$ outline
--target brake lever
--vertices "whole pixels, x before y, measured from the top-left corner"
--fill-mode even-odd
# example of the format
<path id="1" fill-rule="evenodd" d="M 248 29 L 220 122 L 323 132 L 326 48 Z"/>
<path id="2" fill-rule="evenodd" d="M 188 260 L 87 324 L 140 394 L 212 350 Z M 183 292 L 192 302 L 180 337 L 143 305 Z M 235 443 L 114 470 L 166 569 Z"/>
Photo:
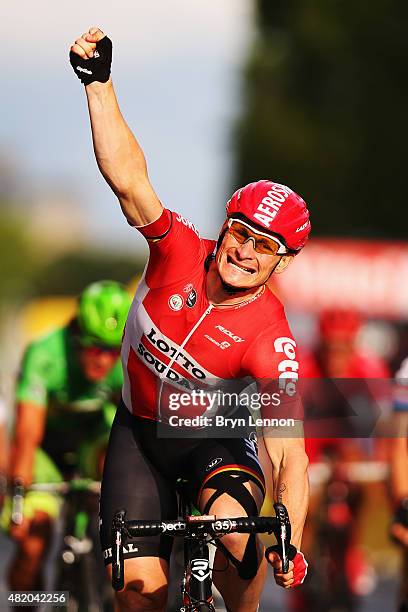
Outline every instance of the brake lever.
<path id="1" fill-rule="evenodd" d="M 112 586 L 115 591 L 123 590 L 124 586 L 124 567 L 123 544 L 123 537 L 125 534 L 125 522 L 126 510 L 121 510 L 116 512 L 112 521 L 111 537 L 112 545 Z"/>
<path id="2" fill-rule="evenodd" d="M 279 554 L 282 561 L 282 572 L 286 574 L 289 570 L 289 559 L 288 555 L 291 538 L 291 525 L 286 507 L 281 503 L 275 502 L 274 506 L 276 517 L 278 520 L 278 526 L 276 530 L 275 535 L 279 549 Z"/>

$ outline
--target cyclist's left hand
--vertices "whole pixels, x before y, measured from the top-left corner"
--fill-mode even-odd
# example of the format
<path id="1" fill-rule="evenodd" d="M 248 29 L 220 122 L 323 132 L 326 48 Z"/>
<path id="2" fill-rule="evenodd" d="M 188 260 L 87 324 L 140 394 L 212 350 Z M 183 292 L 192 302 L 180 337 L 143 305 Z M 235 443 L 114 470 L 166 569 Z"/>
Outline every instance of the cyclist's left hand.
<path id="1" fill-rule="evenodd" d="M 306 577 L 308 564 L 303 554 L 299 551 L 297 551 L 292 561 L 289 562 L 289 571 L 283 575 L 282 570 L 282 562 L 277 552 L 270 551 L 267 558 L 274 569 L 274 574 L 276 583 L 286 589 L 301 585 Z"/>

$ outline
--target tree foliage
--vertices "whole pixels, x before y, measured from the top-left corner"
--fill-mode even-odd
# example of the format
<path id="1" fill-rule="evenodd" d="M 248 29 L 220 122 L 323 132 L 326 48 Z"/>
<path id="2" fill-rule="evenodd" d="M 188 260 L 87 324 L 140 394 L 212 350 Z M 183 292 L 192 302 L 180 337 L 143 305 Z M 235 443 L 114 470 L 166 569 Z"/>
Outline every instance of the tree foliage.
<path id="1" fill-rule="evenodd" d="M 36 270 L 38 264 L 35 249 L 23 220 L 13 215 L 6 213 L 6 205 L 4 201 L 0 201 L 3 210 L 0 222 L 0 276 L 1 280 L 0 303 L 0 307 L 3 302 L 12 301 L 17 298 L 25 295 L 27 287 L 27 279 L 32 278 Z"/>
<path id="2" fill-rule="evenodd" d="M 261 178 L 269 178 L 288 184 L 305 197 L 312 211 L 314 233 L 399 238 L 407 238 L 408 215 L 404 196 L 408 191 L 408 174 L 405 169 L 407 130 L 408 83 L 405 77 L 408 57 L 408 37 L 405 32 L 408 19 L 408 4 L 398 0 L 376 0 L 352 3 L 341 0 L 257 0 L 257 23 L 258 33 L 247 64 L 244 79 L 243 114 L 235 131 L 236 161 L 234 182 L 236 186 Z"/>
<path id="3" fill-rule="evenodd" d="M 95 251 L 78 253 L 74 252 L 63 255 L 39 270 L 34 281 L 35 295 L 78 295 L 86 285 L 97 280 L 110 279 L 127 284 L 133 277 L 142 272 L 145 264 L 144 259 L 103 253 Z"/>
<path id="4" fill-rule="evenodd" d="M 22 216 L 11 213 L 7 203 L 0 200 L 2 207 L 2 215 L 0 221 L 0 275 L 1 279 L 0 308 L 8 304 L 15 304 L 30 298 L 46 295 L 75 295 L 81 292 L 86 285 L 96 280 L 111 279 L 126 283 L 143 270 L 145 263 L 144 257 L 134 257 L 95 250 L 77 251 L 61 254 L 50 259 L 49 255 L 31 236 L 27 224 Z"/>

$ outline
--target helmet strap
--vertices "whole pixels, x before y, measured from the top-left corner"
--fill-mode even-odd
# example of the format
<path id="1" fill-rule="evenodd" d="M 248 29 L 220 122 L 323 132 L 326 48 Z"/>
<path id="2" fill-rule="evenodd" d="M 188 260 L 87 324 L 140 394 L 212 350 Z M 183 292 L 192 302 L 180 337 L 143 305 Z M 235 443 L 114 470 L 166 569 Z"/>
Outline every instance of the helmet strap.
<path id="1" fill-rule="evenodd" d="M 229 227 L 225 227 L 225 229 L 221 231 L 218 238 L 214 252 L 214 257 L 215 257 L 221 245 L 228 228 Z"/>
<path id="2" fill-rule="evenodd" d="M 290 254 L 288 255 L 284 255 L 280 256 L 280 259 L 275 266 L 272 271 L 271 274 L 274 272 L 278 274 L 282 273 L 290 264 L 293 261 L 294 255 Z"/>

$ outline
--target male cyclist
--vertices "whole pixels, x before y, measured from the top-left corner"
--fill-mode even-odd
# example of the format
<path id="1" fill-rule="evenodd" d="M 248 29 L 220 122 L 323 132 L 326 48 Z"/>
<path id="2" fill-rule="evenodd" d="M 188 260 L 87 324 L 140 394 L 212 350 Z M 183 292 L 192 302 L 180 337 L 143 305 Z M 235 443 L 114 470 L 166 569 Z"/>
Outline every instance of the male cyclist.
<path id="1" fill-rule="evenodd" d="M 219 388 L 233 380 L 242 389 L 252 379 L 265 391 L 276 384 L 282 396 L 282 405 L 274 415 L 295 415 L 295 428 L 274 428 L 264 440 L 269 460 L 266 477 L 273 478 L 275 494 L 287 506 L 293 526 L 294 547 L 289 573 L 283 574 L 276 550 L 267 556 L 274 567 L 276 582 L 287 589 L 303 582 L 307 566 L 299 549 L 308 500 L 307 463 L 297 402 L 293 400 L 297 375 L 296 347 L 281 304 L 265 284 L 273 272 L 282 272 L 305 244 L 310 230 L 309 215 L 304 201 L 288 187 L 266 180 L 251 184 L 237 191 L 227 204 L 227 217 L 217 241 L 202 240 L 194 226 L 180 215 L 163 208 L 149 181 L 144 154 L 119 111 L 110 75 L 112 42 L 97 28 L 92 28 L 71 46 L 70 61 L 76 73 L 86 87 L 96 159 L 101 172 L 117 196 L 126 219 L 146 237 L 151 251 L 149 261 L 129 314 L 122 346 L 124 373 L 123 402 L 118 409 L 112 429 L 104 471 L 101 496 L 101 539 L 107 566 L 113 562 L 110 535 L 113 512 L 125 507 L 130 518 L 176 518 L 175 480 L 187 475 L 192 498 L 202 513 L 226 517 L 258 514 L 263 501 L 266 482 L 251 439 L 228 437 L 174 438 L 171 414 L 201 415 L 207 409 L 201 405 L 172 407 L 172 398 L 198 386 Z M 266 573 L 262 544 L 252 535 L 227 534 L 220 542 L 215 559 L 213 578 L 231 612 L 256 612 Z M 120 608 L 138 611 L 163 611 L 166 606 L 171 537 L 139 538 L 125 554 L 125 588 L 117 595 Z M 157 438 L 157 421 L 162 427 Z"/>
<path id="2" fill-rule="evenodd" d="M 354 310 L 349 308 L 333 307 L 322 311 L 319 317 L 319 340 L 314 353 L 302 355 L 300 376 L 305 379 L 337 380 L 346 379 L 351 379 L 370 382 L 389 378 L 390 372 L 387 363 L 379 356 L 372 352 L 360 349 L 357 344 L 357 339 L 363 323 L 361 316 Z M 363 459 L 365 452 L 364 445 L 366 441 L 348 438 L 306 437 L 306 449 L 310 462 L 324 461 L 324 455 L 329 453 L 339 459 L 351 461 Z M 318 402 L 319 384 L 312 386 L 313 395 L 310 401 L 313 412 L 310 416 L 312 425 L 322 419 L 329 416 L 326 411 L 335 408 L 337 417 L 347 415 L 348 406 L 340 394 L 327 402 L 327 388 L 323 385 L 321 389 L 321 401 Z M 378 401 L 380 392 L 384 393 L 384 389 L 374 383 L 372 391 Z M 333 399 L 337 405 L 333 408 Z"/>
<path id="3" fill-rule="evenodd" d="M 331 597 L 333 602 L 342 597 L 345 607 L 354 605 L 354 597 L 363 594 L 367 583 L 366 577 L 372 571 L 359 542 L 359 513 L 362 503 L 364 492 L 360 485 L 344 480 L 341 469 L 344 462 L 368 460 L 370 456 L 369 440 L 347 437 L 353 434 L 349 431 L 340 431 L 336 437 L 336 430 L 322 432 L 322 423 L 332 415 L 341 421 L 341 417 L 347 417 L 350 410 L 349 403 L 343 394 L 338 392 L 337 387 L 341 389 L 342 379 L 349 379 L 343 382 L 346 393 L 355 393 L 369 400 L 366 385 L 372 385 L 374 400 L 368 402 L 367 412 L 374 411 L 376 402 L 384 398 L 378 396 L 385 391 L 386 382 L 382 389 L 378 386 L 379 379 L 386 381 L 389 377 L 389 368 L 382 358 L 357 346 L 357 337 L 362 325 L 362 318 L 354 309 L 340 307 L 332 307 L 321 311 L 318 322 L 319 339 L 314 352 L 302 355 L 300 375 L 306 386 L 302 396 L 307 416 L 306 437 L 306 451 L 308 455 L 313 482 L 313 470 L 322 464 L 332 470 L 331 480 L 312 485 L 308 517 L 305 525 L 303 545 L 306 556 L 311 556 L 319 547 L 326 546 L 324 554 L 332 556 L 331 566 L 342 565 L 342 573 L 334 572 L 331 584 L 322 579 L 321 567 L 312 563 L 309 569 L 309 580 L 305 589 L 293 593 L 292 609 L 299 611 L 312 609 L 317 598 L 326 601 Z M 325 521 L 330 524 L 331 541 L 324 535 L 319 535 L 316 530 L 324 531 Z M 320 549 L 317 557 L 322 554 Z"/>
<path id="4" fill-rule="evenodd" d="M 390 479 L 392 500 L 395 510 L 391 532 L 394 539 L 401 546 L 402 552 L 402 577 L 399 612 L 408 612 L 408 357 L 402 363 L 396 375 L 396 382 L 394 394 L 394 411 L 396 427 L 396 436 L 390 447 Z"/>
<path id="5" fill-rule="evenodd" d="M 17 549 L 9 571 L 9 587 L 16 590 L 38 590 L 43 586 L 42 572 L 44 560 L 49 549 L 53 522 L 59 511 L 58 499 L 51 494 L 29 491 L 25 494 L 22 517 L 11 520 L 12 500 L 16 492 L 22 493 L 33 482 L 58 482 L 75 474 L 99 479 L 111 423 L 123 380 L 119 351 L 124 326 L 130 305 L 130 297 L 123 286 L 113 281 L 101 281 L 89 285 L 79 297 L 76 317 L 66 326 L 55 330 L 30 344 L 25 351 L 16 390 L 16 414 L 9 472 L 11 495 L 6 502 L 0 523 L 17 542 Z"/>

